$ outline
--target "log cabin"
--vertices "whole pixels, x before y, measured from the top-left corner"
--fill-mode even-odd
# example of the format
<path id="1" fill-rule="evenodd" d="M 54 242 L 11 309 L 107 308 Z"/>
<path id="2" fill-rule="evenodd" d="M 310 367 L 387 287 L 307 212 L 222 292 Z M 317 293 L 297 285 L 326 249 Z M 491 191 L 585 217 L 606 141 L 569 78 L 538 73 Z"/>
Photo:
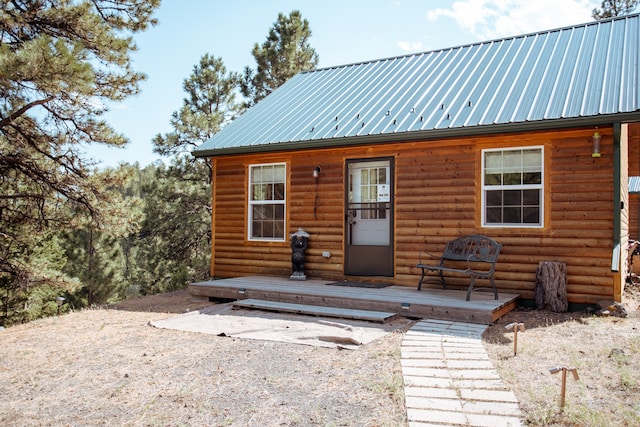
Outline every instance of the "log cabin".
<path id="1" fill-rule="evenodd" d="M 628 243 L 631 233 L 637 233 L 638 200 L 629 203 L 628 176 L 640 175 L 640 30 L 640 15 L 630 15 L 575 26 L 468 45 L 299 73 L 200 146 L 193 155 L 210 159 L 212 166 L 212 222 L 211 275 L 220 278 L 259 275 L 288 277 L 291 273 L 290 234 L 301 228 L 310 234 L 305 262 L 306 275 L 329 280 L 368 280 L 415 287 L 421 275 L 417 265 L 419 251 L 441 252 L 448 241 L 463 235 L 482 234 L 503 244 L 495 272 L 497 289 L 534 300 L 536 269 L 541 261 L 566 262 L 568 299 L 571 304 L 593 304 L 602 299 L 621 301 L 628 270 Z M 465 288 L 468 278 L 453 278 L 449 283 Z"/>

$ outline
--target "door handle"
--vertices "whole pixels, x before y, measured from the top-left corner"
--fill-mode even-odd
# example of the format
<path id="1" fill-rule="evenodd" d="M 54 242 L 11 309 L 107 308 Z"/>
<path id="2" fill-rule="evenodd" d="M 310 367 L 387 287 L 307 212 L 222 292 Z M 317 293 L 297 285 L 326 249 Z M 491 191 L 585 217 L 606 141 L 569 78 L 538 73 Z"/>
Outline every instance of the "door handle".
<path id="1" fill-rule="evenodd" d="M 350 210 L 348 216 L 348 221 L 349 225 L 354 225 L 358 222 L 354 219 L 357 217 L 357 212 L 354 210 Z"/>

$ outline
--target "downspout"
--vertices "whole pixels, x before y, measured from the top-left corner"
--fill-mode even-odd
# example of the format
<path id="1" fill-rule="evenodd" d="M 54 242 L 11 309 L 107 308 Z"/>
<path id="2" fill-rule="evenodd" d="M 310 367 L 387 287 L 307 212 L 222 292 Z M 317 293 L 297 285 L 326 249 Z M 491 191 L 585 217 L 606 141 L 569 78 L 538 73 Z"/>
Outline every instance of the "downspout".
<path id="1" fill-rule="evenodd" d="M 621 213 L 623 208 L 621 194 L 621 150 L 620 146 L 621 138 L 621 124 L 618 122 L 613 124 L 613 177 L 614 179 L 613 188 L 613 250 L 611 268 L 611 272 L 620 272 L 621 243 L 620 241 L 621 231 Z"/>
<path id="2" fill-rule="evenodd" d="M 615 301 L 621 302 L 626 280 L 629 273 L 628 263 L 629 253 L 628 243 L 629 235 L 629 226 L 628 222 L 629 216 L 628 207 L 624 204 L 629 202 L 629 190 L 628 183 L 629 179 L 628 136 L 628 131 L 626 126 L 618 122 L 613 124 L 613 170 L 614 174 L 613 185 L 613 252 L 611 268 L 613 275 L 613 289 L 612 296 Z M 625 221 L 624 236 L 622 226 L 623 212 Z M 628 194 L 623 194 L 624 190 Z"/>

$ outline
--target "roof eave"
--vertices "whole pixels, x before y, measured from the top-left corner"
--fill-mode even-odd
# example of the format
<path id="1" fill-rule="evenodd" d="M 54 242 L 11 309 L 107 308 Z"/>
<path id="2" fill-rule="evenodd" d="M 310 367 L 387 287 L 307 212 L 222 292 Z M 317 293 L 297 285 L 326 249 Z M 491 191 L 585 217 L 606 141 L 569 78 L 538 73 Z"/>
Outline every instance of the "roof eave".
<path id="1" fill-rule="evenodd" d="M 640 111 L 614 114 L 527 122 L 484 125 L 468 127 L 435 129 L 396 133 L 387 133 L 372 135 L 356 136 L 287 142 L 283 142 L 236 147 L 195 150 L 191 154 L 196 158 L 244 154 L 252 154 L 272 152 L 328 148 L 412 141 L 422 141 L 481 135 L 513 133 L 592 126 L 602 126 L 614 123 L 636 122 L 640 120 Z"/>

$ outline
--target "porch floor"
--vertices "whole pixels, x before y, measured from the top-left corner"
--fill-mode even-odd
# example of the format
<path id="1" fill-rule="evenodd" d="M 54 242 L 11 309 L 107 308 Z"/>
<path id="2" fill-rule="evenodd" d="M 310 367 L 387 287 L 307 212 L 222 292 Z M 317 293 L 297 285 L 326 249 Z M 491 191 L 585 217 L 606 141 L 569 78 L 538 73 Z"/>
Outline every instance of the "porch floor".
<path id="1" fill-rule="evenodd" d="M 235 300 L 254 299 L 349 309 L 392 312 L 404 317 L 438 319 L 483 324 L 490 324 L 516 307 L 519 295 L 499 293 L 499 299 L 495 300 L 492 292 L 477 291 L 472 293 L 470 301 L 465 301 L 467 291 L 455 290 L 447 290 L 425 287 L 421 290 L 404 286 L 391 286 L 383 288 L 369 288 L 327 285 L 333 281 L 314 279 L 297 281 L 282 277 L 250 276 L 193 283 L 189 285 L 190 294 L 196 299 L 206 299 L 210 298 Z"/>

